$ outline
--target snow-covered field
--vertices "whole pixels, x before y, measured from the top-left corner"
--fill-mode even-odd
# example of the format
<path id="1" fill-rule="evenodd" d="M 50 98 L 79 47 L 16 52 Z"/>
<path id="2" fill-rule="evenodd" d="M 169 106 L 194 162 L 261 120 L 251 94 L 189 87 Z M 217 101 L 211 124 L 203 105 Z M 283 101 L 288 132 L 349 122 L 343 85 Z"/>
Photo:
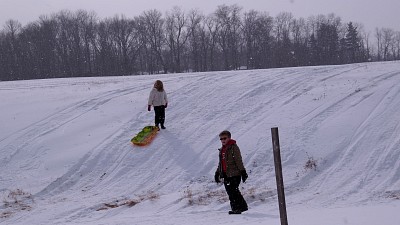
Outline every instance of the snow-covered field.
<path id="1" fill-rule="evenodd" d="M 8 82 L 0 82 L 0 224 L 194 224 L 198 225 L 209 224 L 280 224 L 274 171 L 270 127 L 279 126 L 289 224 L 304 225 L 400 225 L 400 62 L 389 62 L 331 66 L 244 71 L 121 77 L 57 79 Z M 217 166 L 219 142 L 218 132 L 229 129 L 241 149 L 249 180 L 241 186 L 250 210 L 241 215 L 228 215 L 229 205 L 223 186 L 213 183 L 213 175 Z M 160 131 L 153 143 L 146 147 L 131 146 L 130 140 L 143 126 L 152 125 L 154 114 L 146 109 L 148 95 L 156 78 L 163 81 L 170 100 L 166 115 L 166 130 Z"/>

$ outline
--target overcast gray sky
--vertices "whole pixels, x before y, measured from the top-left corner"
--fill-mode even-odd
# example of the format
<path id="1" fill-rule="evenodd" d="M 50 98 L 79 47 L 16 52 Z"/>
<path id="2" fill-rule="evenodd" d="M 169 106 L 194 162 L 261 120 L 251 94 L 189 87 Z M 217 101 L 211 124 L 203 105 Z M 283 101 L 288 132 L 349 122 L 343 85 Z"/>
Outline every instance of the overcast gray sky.
<path id="1" fill-rule="evenodd" d="M 100 18 L 112 17 L 117 14 L 123 14 L 128 17 L 132 17 L 138 15 L 146 10 L 153 9 L 157 9 L 163 12 L 169 10 L 174 6 L 179 6 L 186 11 L 190 9 L 197 8 L 207 14 L 213 12 L 218 5 L 225 4 L 229 5 L 236 4 L 243 7 L 246 11 L 250 9 L 254 9 L 268 12 L 272 17 L 283 11 L 292 12 L 296 18 L 314 15 L 334 13 L 342 18 L 346 22 L 352 21 L 364 24 L 366 30 L 372 31 L 377 27 L 387 27 L 400 31 L 400 0 L 0 0 L 0 28 L 2 28 L 8 19 L 15 19 L 25 25 L 29 22 L 36 21 L 40 15 L 49 15 L 60 10 L 65 9 L 75 10 L 80 9 L 84 9 L 88 11 L 95 11 Z"/>

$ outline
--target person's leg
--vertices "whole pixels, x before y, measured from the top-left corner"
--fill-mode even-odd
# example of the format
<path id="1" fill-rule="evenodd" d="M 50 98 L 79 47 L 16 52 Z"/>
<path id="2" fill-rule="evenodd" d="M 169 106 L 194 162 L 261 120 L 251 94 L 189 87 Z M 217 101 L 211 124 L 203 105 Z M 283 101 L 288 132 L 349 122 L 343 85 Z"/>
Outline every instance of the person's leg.
<path id="1" fill-rule="evenodd" d="M 228 195 L 230 202 L 230 204 L 232 211 L 236 210 L 236 206 L 234 200 L 233 192 L 231 182 L 231 178 L 226 178 L 225 177 L 224 182 L 225 189 Z"/>
<path id="2" fill-rule="evenodd" d="M 229 197 L 231 207 L 232 211 L 236 211 L 240 210 L 240 206 L 239 202 L 238 193 L 240 196 L 240 192 L 238 188 L 240 181 L 240 176 L 238 182 L 238 177 L 231 177 L 226 179 L 225 178 L 224 186 L 225 184 L 225 188 Z"/>
<path id="3" fill-rule="evenodd" d="M 238 211 L 243 212 L 241 211 L 246 211 L 248 208 L 247 204 L 242 195 L 239 189 L 239 185 L 241 181 L 241 177 L 240 176 L 236 176 L 227 179 L 227 182 L 224 182 L 225 187 L 228 194 L 232 210 L 233 211 Z"/>
<path id="4" fill-rule="evenodd" d="M 241 212 L 246 211 L 248 210 L 248 206 L 247 203 L 244 198 L 240 191 L 239 186 L 239 185 L 241 182 L 241 178 L 240 176 L 236 176 L 234 181 L 235 183 L 235 190 L 234 190 L 236 201 L 238 208 Z"/>
<path id="5" fill-rule="evenodd" d="M 243 212 L 248 210 L 248 206 L 247 203 L 241 193 L 239 192 L 240 194 L 238 198 L 239 200 L 238 199 L 240 207 L 240 211 L 241 211 Z"/>
<path id="6" fill-rule="evenodd" d="M 161 106 L 154 106 L 155 118 L 155 126 L 159 126 L 160 122 L 161 122 L 160 119 L 161 110 Z"/>
<path id="7" fill-rule="evenodd" d="M 164 123 L 165 121 L 165 106 L 161 106 L 160 109 L 160 120 L 161 128 L 164 129 L 165 129 Z"/>

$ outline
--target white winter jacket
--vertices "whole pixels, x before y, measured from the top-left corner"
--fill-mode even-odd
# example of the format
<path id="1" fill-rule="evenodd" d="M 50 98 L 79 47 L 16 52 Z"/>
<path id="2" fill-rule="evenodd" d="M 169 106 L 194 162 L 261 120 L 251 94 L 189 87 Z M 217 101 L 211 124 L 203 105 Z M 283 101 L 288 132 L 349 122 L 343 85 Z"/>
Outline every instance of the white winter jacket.
<path id="1" fill-rule="evenodd" d="M 151 91 L 149 96 L 148 105 L 159 106 L 168 104 L 167 95 L 165 91 L 160 92 L 155 88 L 154 87 Z"/>

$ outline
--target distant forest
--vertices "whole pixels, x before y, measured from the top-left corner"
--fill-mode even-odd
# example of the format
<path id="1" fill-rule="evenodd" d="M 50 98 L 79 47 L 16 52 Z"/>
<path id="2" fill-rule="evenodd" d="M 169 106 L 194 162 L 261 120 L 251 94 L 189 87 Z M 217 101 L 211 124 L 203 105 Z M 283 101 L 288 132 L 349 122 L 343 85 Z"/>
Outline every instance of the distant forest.
<path id="1" fill-rule="evenodd" d="M 38 20 L 23 26 L 16 20 L 8 20 L 0 33 L 0 81 L 48 78 L 91 76 L 111 76 L 149 74 L 251 69 L 341 64 L 374 61 L 400 60 L 400 32 L 385 28 L 377 28 L 372 34 L 363 30 L 362 25 L 344 21 L 334 14 L 314 16 L 296 19 L 291 13 L 283 12 L 272 18 L 268 13 L 252 10 L 245 12 L 239 5 L 220 5 L 213 13 L 206 15 L 197 10 L 184 11 L 177 6 L 164 14 L 158 10 L 150 10 L 132 18 L 128 18 L 123 15 L 117 15 L 112 18 L 99 19 L 95 13 L 82 10 L 74 12 L 65 10 L 51 15 L 41 16 Z"/>

